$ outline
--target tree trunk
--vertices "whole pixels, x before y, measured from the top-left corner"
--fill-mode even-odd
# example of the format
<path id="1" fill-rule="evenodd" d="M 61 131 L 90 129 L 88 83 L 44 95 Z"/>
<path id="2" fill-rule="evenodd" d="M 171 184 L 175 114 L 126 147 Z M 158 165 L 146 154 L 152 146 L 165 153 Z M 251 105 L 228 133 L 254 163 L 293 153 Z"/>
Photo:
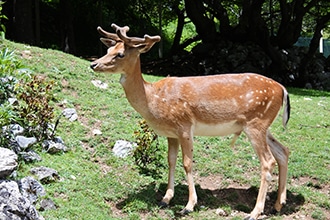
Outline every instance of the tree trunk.
<path id="1" fill-rule="evenodd" d="M 308 52 L 307 53 L 302 60 L 300 65 L 299 68 L 299 76 L 297 80 L 296 81 L 296 86 L 300 87 L 304 87 L 309 81 L 309 77 L 307 72 L 307 68 L 311 61 L 319 46 L 320 39 L 322 35 L 321 31 L 326 27 L 327 22 L 329 22 L 330 18 L 330 14 L 327 15 L 322 17 L 317 21 L 313 37 L 310 43 Z"/>
<path id="2" fill-rule="evenodd" d="M 275 38 L 275 44 L 281 48 L 287 48 L 292 46 L 299 39 L 302 28 L 303 22 L 304 17 L 308 11 L 318 3 L 318 0 L 313 0 L 307 3 L 305 1 L 299 0 L 294 1 L 294 4 L 290 3 L 285 0 L 280 0 L 281 20 L 279 28 Z"/>
<path id="3" fill-rule="evenodd" d="M 59 10 L 60 8 L 61 32 L 61 48 L 64 52 L 68 53 L 75 54 L 76 51 L 75 46 L 74 32 L 73 25 L 73 14 L 71 0 L 60 0 L 60 5 Z"/>
<path id="4" fill-rule="evenodd" d="M 35 15 L 35 45 L 39 46 L 40 44 L 40 0 L 36 0 L 33 2 L 35 2 L 34 7 L 35 11 L 34 9 Z"/>
<path id="5" fill-rule="evenodd" d="M 201 38 L 204 44 L 205 43 L 213 43 L 215 42 L 217 33 L 216 32 L 214 21 L 206 17 L 205 7 L 204 9 L 203 1 L 197 0 L 185 0 L 185 8 L 188 16 L 194 24 L 196 28 L 196 30 L 198 34 Z"/>
<path id="6" fill-rule="evenodd" d="M 13 29 L 13 40 L 24 43 L 33 44 L 35 43 L 34 34 L 33 17 L 32 4 L 32 0 L 16 0 L 14 3 L 14 8 Z"/>
<path id="7" fill-rule="evenodd" d="M 216 0 L 218 1 L 212 0 L 206 0 L 206 1 L 209 7 L 208 10 L 218 19 L 220 23 L 219 26 L 219 30 L 221 34 L 227 36 L 225 37 L 232 35 L 232 31 L 231 33 L 232 27 L 230 26 L 230 22 L 227 11 L 223 6 L 221 0 Z"/>
<path id="8" fill-rule="evenodd" d="M 180 41 L 181 39 L 184 26 L 184 18 L 185 20 L 184 10 L 181 10 L 177 7 L 179 6 L 175 6 L 174 10 L 177 15 L 178 20 L 177 21 L 177 26 L 173 42 L 171 48 L 171 55 L 176 54 L 177 54 L 181 51 L 178 50 L 182 49 L 180 47 Z"/>

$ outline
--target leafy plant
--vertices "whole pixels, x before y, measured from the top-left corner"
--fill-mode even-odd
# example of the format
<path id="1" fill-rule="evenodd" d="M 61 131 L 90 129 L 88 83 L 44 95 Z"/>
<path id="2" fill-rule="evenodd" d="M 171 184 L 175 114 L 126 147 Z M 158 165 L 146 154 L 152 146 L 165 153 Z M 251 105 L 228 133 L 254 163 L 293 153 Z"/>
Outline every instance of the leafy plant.
<path id="1" fill-rule="evenodd" d="M 2 127 L 12 123 L 19 120 L 17 113 L 13 108 L 13 107 L 10 103 L 6 102 L 7 103 L 0 104 L 0 128 L 4 128 Z M 10 134 L 2 129 L 2 130 L 0 133 L 0 142 L 1 146 L 6 146 L 10 141 Z"/>
<path id="2" fill-rule="evenodd" d="M 4 103 L 5 102 L 10 98 L 15 97 L 15 93 L 14 88 L 19 79 L 24 79 L 25 81 L 28 77 L 29 79 L 29 74 L 25 74 L 30 72 L 29 70 L 25 68 L 19 60 L 17 60 L 13 50 L 12 51 L 7 48 L 3 48 L 0 52 L 0 104 Z"/>
<path id="3" fill-rule="evenodd" d="M 139 168 L 141 173 L 148 175 L 150 175 L 155 178 L 159 178 L 162 171 L 165 167 L 165 163 L 162 150 L 160 149 L 158 139 L 158 135 L 150 128 L 145 120 L 141 120 L 139 123 L 140 128 L 134 132 L 134 136 L 136 140 L 137 145 L 138 145 L 133 154 L 134 159 L 136 164 Z"/>
<path id="4" fill-rule="evenodd" d="M 0 1 L 0 35 L 0 39 L 4 39 L 5 37 L 6 27 L 2 23 L 1 21 L 4 19 L 9 19 L 3 14 L 2 13 L 2 5 L 5 3 L 2 1 Z"/>
<path id="5" fill-rule="evenodd" d="M 19 114 L 23 121 L 24 126 L 28 131 L 29 134 L 35 137 L 39 140 L 47 139 L 54 133 L 49 131 L 51 128 L 51 123 L 54 118 L 54 109 L 50 102 L 55 99 L 55 96 L 52 89 L 54 85 L 54 81 L 48 81 L 44 78 L 36 76 L 34 76 L 31 82 L 27 82 L 19 83 L 18 86 L 19 91 L 17 96 L 19 104 L 16 108 Z"/>

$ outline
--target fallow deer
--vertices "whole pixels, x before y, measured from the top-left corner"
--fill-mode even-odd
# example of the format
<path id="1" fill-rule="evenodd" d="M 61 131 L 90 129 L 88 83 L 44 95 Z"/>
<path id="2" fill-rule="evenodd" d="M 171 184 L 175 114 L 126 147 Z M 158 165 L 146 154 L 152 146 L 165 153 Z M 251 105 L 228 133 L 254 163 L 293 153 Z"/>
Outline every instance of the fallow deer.
<path id="1" fill-rule="evenodd" d="M 181 145 L 183 163 L 189 190 L 189 200 L 182 213 L 192 212 L 197 202 L 197 197 L 194 184 L 192 171 L 193 161 L 193 136 L 223 136 L 233 134 L 237 136 L 243 131 L 249 139 L 260 161 L 261 171 L 261 181 L 256 203 L 248 219 L 257 219 L 264 210 L 267 188 L 272 178 L 271 174 L 276 162 L 279 168 L 278 197 L 274 207 L 279 212 L 286 201 L 286 186 L 288 167 L 289 150 L 275 139 L 270 133 L 269 128 L 283 105 L 283 125 L 286 126 L 290 116 L 290 104 L 287 90 L 279 83 L 269 78 L 253 73 L 215 75 L 195 77 L 168 77 L 153 83 L 146 82 L 142 77 L 140 63 L 140 54 L 148 51 L 157 42 L 161 40 L 160 36 L 128 37 L 129 26 L 121 27 L 111 24 L 116 33 L 108 33 L 98 26 L 97 30 L 103 36 L 100 40 L 109 48 L 106 55 L 91 63 L 91 67 L 94 71 L 110 73 L 121 73 L 120 82 L 124 89 L 127 99 L 132 106 L 147 122 L 157 134 L 168 138 L 168 159 L 169 167 L 167 191 L 160 203 L 161 206 L 167 206 L 174 195 L 174 174 L 179 147 Z"/>

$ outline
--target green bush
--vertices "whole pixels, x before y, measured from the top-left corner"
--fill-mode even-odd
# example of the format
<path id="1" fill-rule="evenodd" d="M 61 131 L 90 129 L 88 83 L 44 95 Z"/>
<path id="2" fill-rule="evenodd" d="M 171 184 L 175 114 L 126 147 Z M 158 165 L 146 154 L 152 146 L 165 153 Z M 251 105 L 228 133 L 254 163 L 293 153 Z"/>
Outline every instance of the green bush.
<path id="1" fill-rule="evenodd" d="M 3 13 L 2 15 L 2 5 L 5 3 L 2 1 L 0 1 L 0 40 L 4 39 L 5 37 L 5 35 L 6 29 L 4 24 L 2 24 L 2 20 L 4 19 L 8 19 L 7 18 Z"/>
<path id="2" fill-rule="evenodd" d="M 53 87 L 54 83 L 53 81 L 48 81 L 42 77 L 32 76 L 32 71 L 25 67 L 15 55 L 14 51 L 10 51 L 7 47 L 0 50 L 0 129 L 11 124 L 20 124 L 25 130 L 25 135 L 34 136 L 40 141 L 51 138 L 54 132 L 49 130 L 51 123 L 54 118 L 54 109 L 50 102 L 54 99 Z M 0 144 L 6 146 L 9 142 L 8 132 L 1 131 L 0 134 Z"/>
<path id="3" fill-rule="evenodd" d="M 48 81 L 44 78 L 36 76 L 34 76 L 30 82 L 26 82 L 22 81 L 17 84 L 17 94 L 18 104 L 15 108 L 19 115 L 22 121 L 22 125 L 27 131 L 28 135 L 36 137 L 38 140 L 42 140 L 52 138 L 53 130 L 52 132 L 51 124 L 54 118 L 54 107 L 50 104 L 55 98 L 53 90 L 54 81 Z"/>
<path id="4" fill-rule="evenodd" d="M 157 135 L 147 124 L 145 120 L 141 120 L 139 123 L 140 128 L 134 132 L 134 136 L 136 140 L 137 145 L 138 145 L 133 154 L 134 159 L 136 164 L 139 168 L 141 173 L 143 174 L 152 176 L 154 178 L 160 178 L 161 174 L 162 174 L 165 167 L 164 154 L 167 155 L 160 148 Z"/>
<path id="5" fill-rule="evenodd" d="M 23 79 L 25 80 L 29 79 L 31 71 L 24 67 L 20 61 L 16 59 L 16 57 L 14 53 L 14 51 L 11 51 L 7 48 L 3 48 L 0 52 L 0 104 L 2 104 L 8 100 L 10 98 L 11 98 L 15 97 L 15 93 L 14 89 L 19 79 Z"/>

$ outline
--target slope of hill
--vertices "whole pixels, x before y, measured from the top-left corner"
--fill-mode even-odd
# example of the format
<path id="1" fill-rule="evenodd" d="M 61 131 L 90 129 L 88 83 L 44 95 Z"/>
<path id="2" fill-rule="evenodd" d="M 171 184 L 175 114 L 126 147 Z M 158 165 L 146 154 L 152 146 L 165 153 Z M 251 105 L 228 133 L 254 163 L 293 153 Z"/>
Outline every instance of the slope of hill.
<path id="1" fill-rule="evenodd" d="M 54 103 L 58 116 L 64 108 L 75 108 L 78 113 L 78 120 L 73 122 L 61 118 L 57 132 L 69 148 L 69 152 L 58 155 L 51 155 L 40 151 L 43 161 L 32 164 L 21 164 L 18 171 L 20 177 L 28 175 L 31 167 L 38 166 L 46 166 L 57 170 L 60 176 L 59 181 L 45 185 L 47 196 L 55 202 L 57 209 L 40 212 L 46 219 L 168 219 L 182 218 L 176 214 L 184 206 L 188 196 L 184 173 L 181 164 L 180 155 L 176 175 L 176 195 L 169 208 L 159 209 L 157 205 L 166 189 L 167 171 L 163 170 L 164 175 L 159 179 L 140 174 L 131 156 L 124 158 L 116 158 L 111 151 L 115 141 L 120 139 L 134 141 L 133 132 L 138 129 L 138 122 L 141 118 L 130 106 L 119 83 L 119 75 L 95 73 L 90 69 L 88 61 L 58 51 L 37 48 L 4 40 L 4 45 L 15 51 L 25 65 L 32 69 L 35 74 L 43 75 L 56 82 L 55 92 L 58 99 Z M 330 93 L 318 91 L 289 88 L 292 105 L 292 114 L 288 129 L 284 132 L 279 119 L 272 128 L 273 134 L 282 142 L 289 147 L 291 152 L 289 165 L 288 198 L 287 204 L 280 215 L 271 214 L 272 206 L 276 198 L 277 179 L 275 171 L 266 204 L 265 215 L 274 219 L 330 219 L 330 174 Z M 183 219 L 240 219 L 248 214 L 254 205 L 259 184 L 259 163 L 246 137 L 242 134 L 234 149 L 229 148 L 230 139 L 226 137 L 195 137 L 195 177 L 199 202 L 197 210 Z M 102 89 L 93 85 L 92 80 L 98 80 L 108 84 L 108 88 Z M 166 158 L 166 138 L 159 138 L 161 150 Z M 160 77 L 144 76 L 148 81 L 157 81 Z M 94 130 L 99 130 L 102 134 L 95 134 Z"/>

